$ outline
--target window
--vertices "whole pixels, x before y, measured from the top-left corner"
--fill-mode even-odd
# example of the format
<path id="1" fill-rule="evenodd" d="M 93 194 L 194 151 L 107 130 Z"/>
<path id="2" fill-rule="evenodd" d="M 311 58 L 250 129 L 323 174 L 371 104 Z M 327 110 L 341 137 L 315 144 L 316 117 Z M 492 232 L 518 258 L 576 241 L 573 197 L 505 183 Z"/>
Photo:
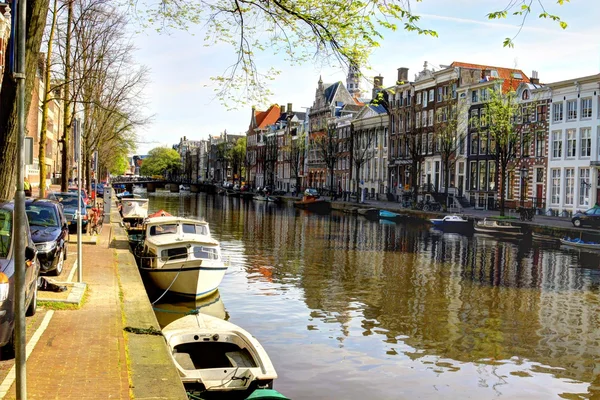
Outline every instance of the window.
<path id="1" fill-rule="evenodd" d="M 575 172 L 574 168 L 565 168 L 565 205 L 573 205 L 574 199 Z"/>
<path id="2" fill-rule="evenodd" d="M 188 251 L 186 247 L 177 247 L 179 248 L 174 248 L 163 250 L 161 252 L 161 262 L 165 262 L 178 259 L 187 259 L 188 255 Z"/>
<path id="3" fill-rule="evenodd" d="M 421 104 L 421 98 L 422 96 L 420 92 L 418 94 L 417 92 L 416 99 L 416 104 Z"/>
<path id="4" fill-rule="evenodd" d="M 562 158 L 562 131 L 553 131 L 552 134 L 553 158 L 557 159 Z"/>
<path id="5" fill-rule="evenodd" d="M 486 132 L 482 132 L 481 134 L 480 132 L 480 154 L 486 154 L 487 152 L 487 134 Z"/>
<path id="6" fill-rule="evenodd" d="M 9 254 L 11 246 L 12 230 L 12 222 L 13 220 L 11 211 L 4 209 L 0 210 L 0 258 L 7 258 Z"/>
<path id="7" fill-rule="evenodd" d="M 483 127 L 487 125 L 487 110 L 484 108 L 482 108 L 481 111 L 480 122 L 480 126 Z"/>
<path id="8" fill-rule="evenodd" d="M 419 128 L 420 126 L 421 112 L 416 112 L 415 117 L 416 122 L 415 125 L 416 128 Z"/>
<path id="9" fill-rule="evenodd" d="M 591 187 L 590 180 L 590 168 L 581 168 L 579 171 L 579 179 L 580 183 L 579 192 L 579 206 L 590 206 L 590 188 Z"/>
<path id="10" fill-rule="evenodd" d="M 478 135 L 476 134 L 472 134 L 471 137 L 471 145 L 470 154 L 473 155 L 477 155 L 478 153 L 479 148 Z"/>
<path id="11" fill-rule="evenodd" d="M 473 128 L 477 126 L 478 120 L 478 111 L 476 108 L 475 110 L 471 110 L 470 117 L 470 124 L 471 128 Z"/>
<path id="12" fill-rule="evenodd" d="M 553 103 L 553 122 L 561 122 L 563 119 L 563 104 L 564 103 L 561 102 L 557 103 Z"/>
<path id="13" fill-rule="evenodd" d="M 577 119 L 577 100 L 571 100 L 567 101 L 567 120 L 573 120 Z"/>
<path id="14" fill-rule="evenodd" d="M 566 131 L 567 141 L 567 157 L 570 158 L 574 158 L 576 155 L 577 146 L 576 139 L 576 133 L 575 129 L 569 129 Z"/>
<path id="15" fill-rule="evenodd" d="M 486 88 L 484 88 L 480 90 L 480 93 L 481 101 L 487 101 L 488 99 L 488 89 Z"/>
<path id="16" fill-rule="evenodd" d="M 551 178 L 552 176 L 551 185 L 551 203 L 557 205 L 559 204 L 560 200 L 560 181 L 561 173 L 560 169 L 552 169 L 551 172 Z"/>
<path id="17" fill-rule="evenodd" d="M 474 102 L 478 102 L 478 90 L 473 90 L 471 93 L 471 101 Z"/>
<path id="18" fill-rule="evenodd" d="M 529 157 L 530 153 L 530 142 L 527 134 L 525 133 L 524 132 L 521 136 L 521 155 L 524 157 Z"/>
<path id="19" fill-rule="evenodd" d="M 430 89 L 429 92 L 429 102 L 434 102 L 434 95 L 435 93 L 434 89 Z"/>
<path id="20" fill-rule="evenodd" d="M 513 199 L 514 193 L 514 180 L 515 182 L 514 175 L 514 171 L 508 171 L 507 176 L 505 195 L 507 199 Z"/>
<path id="21" fill-rule="evenodd" d="M 188 223 L 182 225 L 182 232 L 185 233 L 191 234 L 208 235 L 208 227 L 204 225 L 190 224 L 186 224 Z"/>
<path id="22" fill-rule="evenodd" d="M 427 107 L 428 102 L 427 97 L 427 92 L 423 92 L 423 100 L 422 98 L 423 107 Z"/>
<path id="23" fill-rule="evenodd" d="M 422 126 L 425 127 L 427 126 L 427 111 L 423 111 L 422 114 Z"/>
<path id="24" fill-rule="evenodd" d="M 194 246 L 193 251 L 194 257 L 200 259 L 218 260 L 218 253 L 216 248 L 203 246 Z"/>
<path id="25" fill-rule="evenodd" d="M 443 87 L 438 87 L 437 90 L 437 102 L 442 102 L 443 100 Z"/>
<path id="26" fill-rule="evenodd" d="M 429 110 L 428 115 L 428 126 L 433 126 L 434 116 L 434 110 Z"/>
<path id="27" fill-rule="evenodd" d="M 489 186 L 489 190 L 492 191 L 496 190 L 496 162 L 492 160 L 488 162 L 488 168 Z"/>
<path id="28" fill-rule="evenodd" d="M 452 94 L 452 99 L 456 99 L 457 97 L 457 85 L 458 84 L 454 83 L 453 82 L 451 90 Z"/>
<path id="29" fill-rule="evenodd" d="M 487 162 L 488 161 L 482 160 L 480 161 L 479 162 L 479 190 L 486 190 L 487 188 L 487 173 L 486 175 L 487 170 L 486 166 Z"/>
<path id="30" fill-rule="evenodd" d="M 581 128 L 580 131 L 580 144 L 581 148 L 580 157 L 590 157 L 591 155 L 591 128 Z"/>
<path id="31" fill-rule="evenodd" d="M 470 189 L 472 190 L 476 190 L 477 188 L 477 162 L 473 160 L 470 164 Z"/>
<path id="32" fill-rule="evenodd" d="M 544 137 L 545 133 L 541 131 L 534 134 L 536 135 L 535 150 L 535 156 L 538 157 L 543 157 L 544 155 Z"/>
<path id="33" fill-rule="evenodd" d="M 546 121 L 547 115 L 547 110 L 548 106 L 545 104 L 541 105 L 538 105 L 536 108 L 537 115 L 536 120 L 541 122 Z"/>
<path id="34" fill-rule="evenodd" d="M 581 118 L 584 119 L 588 119 L 592 117 L 592 99 L 590 98 L 585 98 L 581 100 Z"/>

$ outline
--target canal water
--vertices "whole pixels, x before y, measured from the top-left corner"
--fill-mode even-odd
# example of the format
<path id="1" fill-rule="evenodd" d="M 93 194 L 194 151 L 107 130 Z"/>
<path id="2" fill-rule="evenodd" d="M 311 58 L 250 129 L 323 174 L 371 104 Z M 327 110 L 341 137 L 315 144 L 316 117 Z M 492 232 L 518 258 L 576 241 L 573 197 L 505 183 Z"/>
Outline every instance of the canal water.
<path id="1" fill-rule="evenodd" d="M 267 350 L 279 375 L 273 387 L 293 399 L 487 399 L 499 397 L 510 399 L 593 398 L 600 396 L 600 253 L 566 249 L 556 245 L 526 240 L 508 241 L 482 235 L 440 234 L 421 222 L 386 224 L 359 216 L 334 212 L 330 215 L 319 215 L 287 206 L 215 195 L 158 193 L 150 195 L 149 212 L 163 209 L 175 215 L 194 216 L 208 220 L 214 237 L 220 241 L 229 267 L 217 295 L 198 301 L 161 300 L 154 309 L 162 326 L 194 309 L 225 318 L 251 332 Z"/>

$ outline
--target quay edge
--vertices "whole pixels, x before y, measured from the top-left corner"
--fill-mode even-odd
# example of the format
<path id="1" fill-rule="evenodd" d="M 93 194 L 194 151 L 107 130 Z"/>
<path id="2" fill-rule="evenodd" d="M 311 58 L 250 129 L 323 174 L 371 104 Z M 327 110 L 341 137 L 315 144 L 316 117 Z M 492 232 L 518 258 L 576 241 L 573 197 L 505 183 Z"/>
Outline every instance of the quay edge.
<path id="1" fill-rule="evenodd" d="M 130 397 L 134 399 L 175 399 L 187 400 L 188 398 L 176 368 L 171 358 L 165 341 L 162 335 L 143 334 L 124 331 L 122 333 L 125 339 L 126 343 L 130 388 Z M 114 252 L 114 259 L 116 263 L 119 280 L 123 327 L 130 327 L 134 329 L 160 331 L 159 325 L 149 300 L 134 258 L 129 249 L 127 233 L 121 224 L 120 216 L 113 202 L 110 218 L 112 231 L 110 245 Z"/>

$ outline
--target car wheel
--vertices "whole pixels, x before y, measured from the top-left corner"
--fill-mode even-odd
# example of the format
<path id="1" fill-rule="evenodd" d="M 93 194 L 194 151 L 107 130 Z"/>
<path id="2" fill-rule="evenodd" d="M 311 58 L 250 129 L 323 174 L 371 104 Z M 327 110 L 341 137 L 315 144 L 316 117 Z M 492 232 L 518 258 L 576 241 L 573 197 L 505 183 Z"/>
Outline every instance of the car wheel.
<path id="1" fill-rule="evenodd" d="M 64 264 L 64 261 L 66 257 L 66 247 L 63 247 L 62 251 L 60 253 L 58 262 L 55 269 L 51 272 L 54 276 L 58 276 L 62 273 Z"/>
<path id="2" fill-rule="evenodd" d="M 581 227 L 581 220 L 577 219 L 576 219 L 573 221 L 573 225 L 576 227 Z"/>
<path id="3" fill-rule="evenodd" d="M 40 278 L 38 277 L 34 285 L 34 292 L 28 307 L 26 311 L 26 316 L 34 316 L 37 310 L 37 298 L 39 283 Z"/>
<path id="4" fill-rule="evenodd" d="M 64 243 L 64 260 L 67 260 L 68 254 L 68 245 L 69 237 L 67 234 L 67 239 Z"/>
<path id="5" fill-rule="evenodd" d="M 15 358 L 15 333 L 14 326 L 11 335 L 10 341 L 0 349 L 0 359 L 4 360 L 11 359 Z"/>

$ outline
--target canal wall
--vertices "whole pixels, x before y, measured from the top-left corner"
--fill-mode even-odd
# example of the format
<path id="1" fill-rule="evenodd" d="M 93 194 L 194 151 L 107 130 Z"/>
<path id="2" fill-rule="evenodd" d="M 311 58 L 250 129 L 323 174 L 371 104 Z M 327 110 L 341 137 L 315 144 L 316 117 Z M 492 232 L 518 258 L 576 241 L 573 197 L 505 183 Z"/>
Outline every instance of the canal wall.
<path id="1" fill-rule="evenodd" d="M 122 311 L 122 319 L 125 329 L 123 333 L 126 341 L 128 366 L 131 398 L 140 399 L 188 399 L 187 395 L 175 366 L 172 360 L 158 322 L 149 300 L 134 258 L 130 251 L 127 233 L 123 227 L 119 213 L 113 199 L 110 216 L 111 232 L 110 248 L 114 249 L 114 256 L 117 263 Z"/>

